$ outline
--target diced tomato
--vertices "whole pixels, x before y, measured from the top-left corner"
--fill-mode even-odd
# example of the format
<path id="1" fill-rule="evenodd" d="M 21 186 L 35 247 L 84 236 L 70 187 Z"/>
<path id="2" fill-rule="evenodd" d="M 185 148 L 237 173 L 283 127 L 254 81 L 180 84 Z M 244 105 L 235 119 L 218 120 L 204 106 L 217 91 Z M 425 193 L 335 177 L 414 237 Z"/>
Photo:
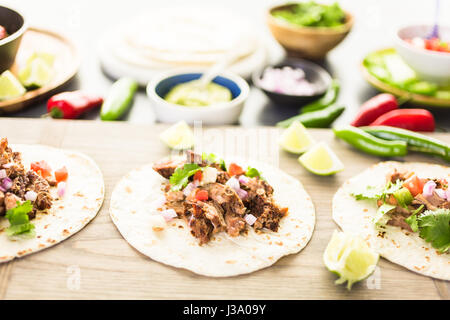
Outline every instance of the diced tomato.
<path id="1" fill-rule="evenodd" d="M 68 177 L 68 172 L 66 167 L 64 165 L 63 167 L 55 171 L 55 178 L 57 182 L 66 181 Z"/>
<path id="2" fill-rule="evenodd" d="M 234 163 L 231 163 L 229 166 L 228 171 L 231 176 L 240 175 L 245 173 L 243 169 L 238 165 Z"/>
<path id="3" fill-rule="evenodd" d="M 41 161 L 31 163 L 31 169 L 40 175 L 45 178 L 51 175 L 51 169 L 47 162 L 43 160 Z"/>
<path id="4" fill-rule="evenodd" d="M 199 190 L 197 191 L 195 196 L 196 200 L 201 201 L 203 201 L 208 200 L 209 196 L 208 191 L 204 190 Z"/>
<path id="5" fill-rule="evenodd" d="M 194 174 L 193 179 L 194 180 L 201 181 L 202 179 L 202 171 L 198 171 Z"/>
<path id="6" fill-rule="evenodd" d="M 415 175 L 403 183 L 403 187 L 405 187 L 410 191 L 413 196 L 415 196 L 418 194 L 422 193 L 424 184 L 426 183 L 425 179 L 420 179 Z"/>

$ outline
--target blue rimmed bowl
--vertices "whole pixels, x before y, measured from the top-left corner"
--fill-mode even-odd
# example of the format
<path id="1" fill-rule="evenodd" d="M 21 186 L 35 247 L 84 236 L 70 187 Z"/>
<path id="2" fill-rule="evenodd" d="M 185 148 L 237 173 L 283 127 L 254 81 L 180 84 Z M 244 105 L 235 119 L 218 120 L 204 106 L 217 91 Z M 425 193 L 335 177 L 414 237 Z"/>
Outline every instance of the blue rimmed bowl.
<path id="1" fill-rule="evenodd" d="M 167 94 L 175 85 L 199 79 L 205 70 L 181 68 L 159 74 L 152 79 L 147 86 L 147 95 L 151 101 L 158 121 L 168 123 L 172 123 L 183 120 L 189 123 L 196 121 L 202 121 L 203 124 L 212 125 L 236 124 L 249 94 L 249 86 L 245 80 L 237 75 L 227 72 L 223 72 L 212 81 L 229 89 L 232 94 L 232 100 L 228 102 L 208 106 L 194 107 L 189 107 L 167 102 L 164 98 Z"/>

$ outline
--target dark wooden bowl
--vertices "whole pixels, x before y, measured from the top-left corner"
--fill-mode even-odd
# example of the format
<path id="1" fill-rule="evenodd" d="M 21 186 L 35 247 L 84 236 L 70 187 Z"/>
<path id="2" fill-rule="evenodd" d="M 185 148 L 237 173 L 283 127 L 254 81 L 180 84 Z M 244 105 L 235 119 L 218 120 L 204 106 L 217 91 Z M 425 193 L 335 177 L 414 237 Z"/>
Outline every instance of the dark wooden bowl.
<path id="1" fill-rule="evenodd" d="M 0 41 L 0 73 L 10 68 L 13 64 L 21 41 L 22 37 L 25 32 L 27 28 L 26 22 L 24 18 L 21 14 L 16 11 L 6 7 L 0 5 L 0 25 L 5 28 L 9 36 L 1 40 Z"/>

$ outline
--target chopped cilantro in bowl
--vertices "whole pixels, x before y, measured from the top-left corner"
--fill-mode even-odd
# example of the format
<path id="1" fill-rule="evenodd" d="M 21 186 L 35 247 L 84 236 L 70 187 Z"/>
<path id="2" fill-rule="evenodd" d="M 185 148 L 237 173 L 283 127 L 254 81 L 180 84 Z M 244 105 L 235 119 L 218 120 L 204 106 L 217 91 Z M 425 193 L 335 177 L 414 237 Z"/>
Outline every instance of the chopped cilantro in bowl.
<path id="1" fill-rule="evenodd" d="M 331 5 L 320 4 L 313 1 L 308 2 L 295 3 L 272 11 L 272 15 L 289 23 L 302 27 L 338 27 L 345 24 L 345 13 L 337 2 Z"/>

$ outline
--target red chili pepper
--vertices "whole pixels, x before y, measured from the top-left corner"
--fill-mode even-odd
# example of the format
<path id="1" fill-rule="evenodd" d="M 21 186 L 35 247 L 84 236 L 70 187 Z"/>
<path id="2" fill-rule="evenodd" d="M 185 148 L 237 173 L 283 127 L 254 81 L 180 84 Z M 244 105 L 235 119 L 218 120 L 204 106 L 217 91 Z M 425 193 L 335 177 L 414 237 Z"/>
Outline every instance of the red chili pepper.
<path id="1" fill-rule="evenodd" d="M 0 25 L 0 40 L 1 40 L 7 37 L 8 35 L 5 28 L 4 27 Z"/>
<path id="2" fill-rule="evenodd" d="M 397 109 L 384 114 L 378 118 L 372 123 L 369 125 L 374 126 L 384 125 L 387 126 L 397 127 L 413 131 L 424 131 L 431 132 L 435 130 L 435 121 L 433 115 L 428 111 L 424 109 Z"/>
<path id="3" fill-rule="evenodd" d="M 53 118 L 74 119 L 78 118 L 82 114 L 94 108 L 101 106 L 103 102 L 103 98 L 99 96 L 88 94 L 81 91 L 74 91 L 70 92 L 65 92 L 57 94 L 52 97 L 48 100 L 47 107 L 47 111 Z"/>
<path id="4" fill-rule="evenodd" d="M 209 196 L 208 191 L 204 190 L 198 190 L 195 195 L 196 200 L 201 201 L 203 201 L 208 200 Z"/>
<path id="5" fill-rule="evenodd" d="M 398 103 L 394 95 L 384 93 L 375 96 L 364 103 L 360 108 L 358 113 L 355 118 L 351 123 L 351 125 L 356 127 L 368 125 L 374 121 L 380 116 L 385 113 L 398 108 Z"/>

